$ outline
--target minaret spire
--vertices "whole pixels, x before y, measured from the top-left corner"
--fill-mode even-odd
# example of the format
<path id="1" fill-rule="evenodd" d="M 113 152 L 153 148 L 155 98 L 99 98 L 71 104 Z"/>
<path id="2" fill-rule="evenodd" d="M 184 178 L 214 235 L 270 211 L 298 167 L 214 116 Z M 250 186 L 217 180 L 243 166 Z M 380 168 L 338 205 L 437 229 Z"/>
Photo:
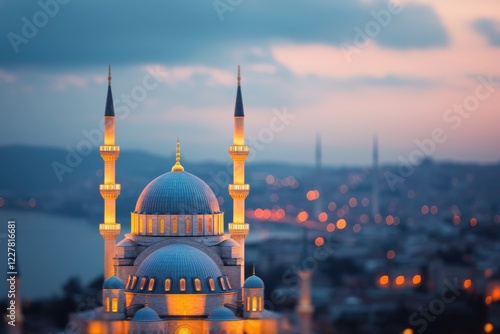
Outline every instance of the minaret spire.
<path id="1" fill-rule="evenodd" d="M 113 258 L 115 254 L 115 239 L 120 233 L 121 229 L 121 225 L 116 222 L 116 199 L 119 195 L 121 190 L 120 184 L 115 184 L 115 162 L 118 158 L 120 151 L 120 147 L 115 145 L 115 120 L 114 107 L 111 86 L 111 65 L 108 68 L 108 88 L 104 118 L 104 141 L 103 146 L 100 146 L 100 154 L 104 162 L 104 183 L 100 185 L 100 193 L 104 200 L 104 222 L 99 225 L 99 230 L 104 240 L 104 280 L 115 274 L 114 271 Z"/>
<path id="2" fill-rule="evenodd" d="M 180 155 L 181 157 L 180 150 L 180 142 L 178 137 L 176 147 L 176 162 L 174 166 L 173 166 L 171 170 L 172 172 L 177 171 L 184 171 L 184 169 L 180 162 Z"/>
<path id="3" fill-rule="evenodd" d="M 379 191 L 378 168 L 378 138 L 376 134 L 373 139 L 373 150 L 372 155 L 373 153 L 372 172 L 373 173 L 372 180 L 372 219 L 375 219 L 375 216 L 379 214 Z"/>
<path id="4" fill-rule="evenodd" d="M 242 288 L 245 276 L 244 270 L 245 264 L 245 239 L 249 232 L 249 226 L 245 221 L 245 199 L 248 195 L 250 186 L 245 183 L 245 161 L 249 153 L 250 147 L 245 145 L 244 138 L 244 116 L 241 89 L 241 77 L 240 68 L 238 65 L 238 74 L 237 78 L 238 82 L 234 118 L 233 145 L 229 146 L 229 154 L 233 162 L 233 183 L 228 186 L 230 194 L 233 200 L 233 218 L 231 223 L 229 223 L 229 230 L 231 237 L 240 245 L 239 250 L 240 258 L 237 263 L 240 267 L 240 281 L 236 284 L 235 288 Z M 242 305 L 241 289 L 237 299 L 237 304 Z"/>

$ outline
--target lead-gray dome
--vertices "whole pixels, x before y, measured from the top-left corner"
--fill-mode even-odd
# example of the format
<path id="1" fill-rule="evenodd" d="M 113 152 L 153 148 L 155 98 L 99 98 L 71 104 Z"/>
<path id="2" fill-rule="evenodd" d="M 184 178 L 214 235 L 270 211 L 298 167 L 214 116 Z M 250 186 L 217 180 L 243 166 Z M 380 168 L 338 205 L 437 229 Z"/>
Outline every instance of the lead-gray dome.
<path id="1" fill-rule="evenodd" d="M 213 293 L 227 291 L 229 290 L 227 277 L 223 276 L 217 264 L 206 254 L 202 251 L 189 245 L 179 243 L 169 245 L 165 246 L 151 253 L 139 266 L 135 274 L 138 283 L 144 278 L 146 278 L 144 289 L 140 290 L 140 284 L 136 284 L 130 291 L 159 294 L 172 293 Z M 166 292 L 165 285 L 165 279 L 170 279 L 170 288 Z M 195 279 L 200 279 L 201 288 L 197 290 L 195 286 Z M 185 280 L 185 287 L 184 291 L 181 290 L 180 283 L 181 278 Z M 154 278 L 153 288 L 149 291 L 149 283 L 151 278 Z M 211 289 L 209 281 L 211 279 L 213 283 L 213 289 Z M 220 281 L 221 278 L 224 282 L 224 289 Z"/>
<path id="2" fill-rule="evenodd" d="M 152 181 L 144 188 L 137 201 L 135 209 L 135 213 L 148 214 L 212 214 L 220 212 L 219 204 L 215 195 L 208 185 L 204 181 L 192 174 L 182 171 L 174 171 L 160 175 Z"/>
<path id="3" fill-rule="evenodd" d="M 258 276 L 252 275 L 245 280 L 244 283 L 243 287 L 246 288 L 264 288 L 264 282 Z"/>
<path id="4" fill-rule="evenodd" d="M 219 306 L 209 315 L 208 319 L 214 321 L 225 321 L 238 320 L 238 319 L 233 312 L 229 309 L 223 306 Z"/>
<path id="5" fill-rule="evenodd" d="M 161 319 L 156 312 L 152 309 L 148 307 L 144 307 L 136 312 L 133 317 L 131 321 L 140 322 L 161 321 Z"/>
<path id="6" fill-rule="evenodd" d="M 124 283 L 121 280 L 121 279 L 115 276 L 111 276 L 105 280 L 103 284 L 103 289 L 124 289 L 125 287 Z"/>

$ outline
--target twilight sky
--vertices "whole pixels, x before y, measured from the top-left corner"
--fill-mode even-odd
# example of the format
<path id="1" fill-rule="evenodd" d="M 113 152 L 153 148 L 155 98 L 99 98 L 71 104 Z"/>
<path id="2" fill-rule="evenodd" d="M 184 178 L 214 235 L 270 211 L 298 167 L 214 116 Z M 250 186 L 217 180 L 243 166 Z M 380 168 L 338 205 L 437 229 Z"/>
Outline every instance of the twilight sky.
<path id="1" fill-rule="evenodd" d="M 148 1 L 46 0 L 34 1 L 0 0 L 0 144 L 26 144 L 77 148 L 89 136 L 97 134 L 105 106 L 107 66 L 113 67 L 113 91 L 117 116 L 117 143 L 123 150 L 140 149 L 162 155 L 174 153 L 176 137 L 181 137 L 184 159 L 228 161 L 227 150 L 232 138 L 232 116 L 236 91 L 236 67 L 241 64 L 247 136 L 258 161 L 313 162 L 315 134 L 322 133 L 324 163 L 332 165 L 370 164 L 372 137 L 378 134 L 381 162 L 394 162 L 408 158 L 417 150 L 425 150 L 436 158 L 463 161 L 499 162 L 500 155 L 500 0 L 416 0 L 412 1 L 344 0 L 294 1 L 232 0 Z"/>

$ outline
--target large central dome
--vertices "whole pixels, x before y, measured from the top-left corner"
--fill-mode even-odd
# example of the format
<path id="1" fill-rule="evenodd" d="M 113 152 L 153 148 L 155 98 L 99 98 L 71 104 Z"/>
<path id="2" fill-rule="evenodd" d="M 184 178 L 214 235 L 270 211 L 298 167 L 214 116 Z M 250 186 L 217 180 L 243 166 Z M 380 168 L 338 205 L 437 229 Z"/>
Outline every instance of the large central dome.
<path id="1" fill-rule="evenodd" d="M 159 176 L 149 183 L 144 189 L 140 195 L 136 204 L 135 213 L 146 214 L 212 214 L 220 212 L 219 204 L 215 195 L 208 185 L 204 181 L 192 174 L 182 171 L 172 171 Z"/>

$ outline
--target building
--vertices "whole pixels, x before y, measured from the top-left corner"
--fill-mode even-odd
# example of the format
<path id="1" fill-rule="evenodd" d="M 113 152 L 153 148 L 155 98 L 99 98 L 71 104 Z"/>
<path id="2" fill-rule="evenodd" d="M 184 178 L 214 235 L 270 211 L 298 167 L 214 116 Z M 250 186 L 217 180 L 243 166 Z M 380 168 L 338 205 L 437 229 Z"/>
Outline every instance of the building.
<path id="1" fill-rule="evenodd" d="M 229 154 L 234 164 L 234 181 L 228 187 L 234 206 L 232 222 L 228 224 L 230 233 L 224 232 L 224 215 L 220 210 L 216 196 L 206 183 L 183 169 L 179 140 L 176 149 L 176 160 L 171 170 L 157 177 L 146 186 L 138 198 L 135 209 L 131 214 L 131 233 L 115 245 L 115 241 L 122 227 L 116 221 L 115 202 L 121 190 L 120 185 L 115 183 L 115 163 L 120 151 L 114 140 L 114 112 L 111 88 L 111 72 L 108 78 L 108 92 L 105 113 L 105 128 L 104 145 L 99 148 L 104 162 L 104 184 L 99 186 L 104 202 L 104 222 L 99 229 L 105 243 L 104 258 L 105 279 L 102 294 L 103 306 L 97 309 L 72 315 L 72 322 L 81 332 L 90 334 L 123 333 L 137 334 L 148 333 L 166 334 L 213 333 L 281 333 L 286 331 L 287 324 L 284 318 L 277 314 L 264 309 L 264 282 L 254 274 L 245 279 L 244 274 L 245 253 L 244 241 L 249 232 L 249 226 L 245 221 L 245 200 L 251 188 L 245 182 L 245 161 L 250 149 L 244 142 L 244 114 L 240 82 L 240 73 L 238 68 L 238 83 L 234 116 L 234 142 L 229 148 Z"/>

